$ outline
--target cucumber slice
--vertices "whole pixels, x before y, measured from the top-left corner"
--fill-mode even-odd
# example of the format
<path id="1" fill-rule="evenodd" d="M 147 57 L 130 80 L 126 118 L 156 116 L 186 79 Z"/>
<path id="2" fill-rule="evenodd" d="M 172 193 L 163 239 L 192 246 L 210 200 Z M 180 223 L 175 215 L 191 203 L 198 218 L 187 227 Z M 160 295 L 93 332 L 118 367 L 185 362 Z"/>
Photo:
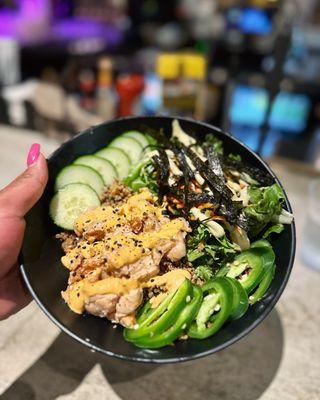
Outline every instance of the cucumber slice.
<path id="1" fill-rule="evenodd" d="M 92 208 L 100 206 L 100 201 L 96 192 L 90 186 L 80 183 L 72 183 L 62 188 L 55 194 L 50 203 L 49 210 L 50 215 L 55 224 L 64 229 L 71 230 L 74 228 L 74 224 L 77 218 L 84 212 L 90 208 Z"/>
<path id="2" fill-rule="evenodd" d="M 149 142 L 145 136 L 145 135 L 137 131 L 127 131 L 129 132 L 125 132 L 122 136 L 126 137 L 130 137 L 138 141 L 144 150 L 148 145 L 149 147 Z"/>
<path id="3" fill-rule="evenodd" d="M 85 155 L 87 156 L 82 156 L 75 160 L 74 163 L 76 165 L 83 165 L 88 166 L 92 168 L 97 171 L 101 175 L 105 185 L 109 185 L 116 179 L 118 178 L 117 173 L 113 165 L 108 161 L 100 157 L 95 156 L 91 155 Z"/>
<path id="4" fill-rule="evenodd" d="M 117 148 L 121 149 L 130 159 L 132 163 L 136 163 L 140 158 L 142 154 L 143 150 L 143 148 L 139 142 L 135 139 L 130 137 L 126 137 L 122 135 L 117 138 L 111 142 L 110 147 Z"/>
<path id="5" fill-rule="evenodd" d="M 59 190 L 63 187 L 69 184 L 74 183 L 81 183 L 89 185 L 100 197 L 102 195 L 104 188 L 104 182 L 100 174 L 95 170 L 90 167 L 82 165 L 69 165 L 61 170 L 56 179 L 55 184 L 55 191 Z"/>
<path id="6" fill-rule="evenodd" d="M 120 179 L 127 177 L 131 164 L 130 158 L 120 149 L 111 147 L 109 147 L 111 146 L 104 148 L 96 153 L 95 155 L 105 159 L 112 163 L 117 171 L 118 175 Z"/>

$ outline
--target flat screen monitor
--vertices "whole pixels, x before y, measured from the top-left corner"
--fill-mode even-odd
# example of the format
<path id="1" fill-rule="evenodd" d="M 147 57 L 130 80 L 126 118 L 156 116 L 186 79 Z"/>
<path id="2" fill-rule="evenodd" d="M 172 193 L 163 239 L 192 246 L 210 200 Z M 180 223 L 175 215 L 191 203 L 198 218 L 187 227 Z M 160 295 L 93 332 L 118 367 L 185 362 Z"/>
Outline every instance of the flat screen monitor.
<path id="1" fill-rule="evenodd" d="M 227 23 L 229 28 L 237 29 L 246 34 L 262 35 L 266 35 L 270 33 L 272 29 L 272 21 L 270 16 L 267 11 L 258 8 L 252 7 L 241 8 L 235 7 L 237 8 L 231 8 L 227 13 Z"/>
<path id="2" fill-rule="evenodd" d="M 311 100 L 307 95 L 287 92 L 281 92 L 276 97 L 271 108 L 271 112 L 269 118 L 269 125 L 271 129 L 298 134 L 304 131 L 306 128 L 311 109 Z M 269 100 L 269 97 L 266 90 L 262 88 L 251 87 L 244 85 L 237 85 L 233 93 L 229 113 L 229 117 L 232 125 L 241 125 L 253 127 L 261 127 L 265 119 Z"/>
<path id="3" fill-rule="evenodd" d="M 270 127 L 277 130 L 286 131 L 294 133 L 298 133 L 302 132 L 306 129 L 309 116 L 311 108 L 311 101 L 306 95 L 302 94 L 296 94 L 292 93 L 280 92 L 274 101 L 271 111 L 269 122 Z"/>
<path id="4" fill-rule="evenodd" d="M 252 127 L 260 127 L 263 123 L 265 119 L 265 114 L 267 109 L 268 103 L 268 97 L 266 92 L 264 89 L 242 85 L 239 85 L 235 87 L 232 95 L 231 106 L 230 105 L 229 117 L 233 125 L 246 125 Z"/>

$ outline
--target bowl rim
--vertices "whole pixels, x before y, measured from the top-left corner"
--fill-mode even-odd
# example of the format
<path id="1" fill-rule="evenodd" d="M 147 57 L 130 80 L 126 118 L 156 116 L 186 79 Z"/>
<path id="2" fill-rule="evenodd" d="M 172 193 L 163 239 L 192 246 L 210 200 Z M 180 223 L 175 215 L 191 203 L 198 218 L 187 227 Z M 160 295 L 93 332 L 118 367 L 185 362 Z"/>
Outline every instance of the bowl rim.
<path id="1" fill-rule="evenodd" d="M 237 342 L 254 330 L 269 314 L 273 309 L 278 301 L 284 290 L 290 277 L 294 262 L 296 250 L 296 233 L 295 220 L 293 220 L 290 226 L 291 236 L 289 265 L 286 270 L 285 276 L 272 299 L 268 305 L 263 311 L 260 316 L 253 321 L 247 328 L 221 344 L 208 350 L 189 356 L 178 356 L 163 359 L 159 358 L 146 358 L 138 356 L 129 356 L 112 352 L 99 347 L 79 337 L 70 330 L 62 323 L 58 321 L 42 303 L 33 288 L 30 281 L 25 267 L 23 261 L 20 261 L 20 270 L 25 283 L 33 298 L 40 308 L 55 325 L 62 331 L 78 342 L 86 346 L 92 351 L 101 353 L 108 356 L 127 361 L 148 363 L 149 364 L 164 364 L 185 362 L 202 358 L 218 352 Z M 143 119 L 147 118 L 154 119 L 176 119 L 197 124 L 205 128 L 213 129 L 229 137 L 248 152 L 260 162 L 280 186 L 283 190 L 285 201 L 288 211 L 292 213 L 292 208 L 287 195 L 279 179 L 267 163 L 256 153 L 241 141 L 230 134 L 215 126 L 205 122 L 199 121 L 191 118 L 168 115 L 169 116 L 131 116 L 114 119 L 91 127 L 79 133 L 63 143 L 52 153 L 47 157 L 48 165 L 61 152 L 68 143 L 83 135 L 89 133 L 93 134 L 93 129 L 100 126 L 105 126 L 122 121 Z M 18 259 L 22 260 L 21 252 Z"/>

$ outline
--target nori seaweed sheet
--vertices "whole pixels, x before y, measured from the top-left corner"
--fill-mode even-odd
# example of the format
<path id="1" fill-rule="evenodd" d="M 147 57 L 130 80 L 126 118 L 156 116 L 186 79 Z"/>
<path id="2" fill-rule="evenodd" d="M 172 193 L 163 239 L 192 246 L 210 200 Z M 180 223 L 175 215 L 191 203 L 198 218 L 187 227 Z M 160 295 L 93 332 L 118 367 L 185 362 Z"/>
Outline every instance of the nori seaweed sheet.
<path id="1" fill-rule="evenodd" d="M 204 203 L 210 203 L 214 205 L 217 214 L 225 217 L 228 222 L 239 226 L 246 230 L 248 229 L 250 223 L 242 211 L 243 207 L 241 202 L 232 200 L 233 193 L 226 184 L 224 173 L 230 170 L 235 170 L 241 172 L 245 172 L 254 178 L 262 185 L 270 186 L 275 180 L 269 174 L 264 172 L 257 168 L 247 164 L 241 161 L 232 159 L 226 156 L 221 156 L 217 154 L 213 146 L 204 144 L 203 148 L 207 161 L 203 161 L 195 152 L 192 148 L 194 145 L 189 147 L 180 142 L 176 138 L 169 140 L 162 132 L 152 133 L 159 143 L 159 155 L 152 158 L 154 162 L 157 175 L 157 180 L 159 187 L 159 201 L 162 201 L 165 194 L 169 200 L 170 195 L 180 200 L 184 203 L 184 210 L 180 210 L 187 216 L 191 207 Z M 169 149 L 174 153 L 179 165 L 178 166 L 183 173 L 175 185 L 170 187 L 168 183 L 169 173 L 170 167 L 168 157 L 164 149 Z M 188 165 L 186 157 L 191 160 L 197 172 L 205 179 L 207 187 L 211 190 L 211 193 L 206 192 L 196 193 L 190 190 L 190 184 L 195 178 L 195 174 Z"/>
<path id="2" fill-rule="evenodd" d="M 248 174 L 254 179 L 260 183 L 260 185 L 265 186 L 269 186 L 273 184 L 274 183 L 274 179 L 270 174 L 263 171 L 258 168 L 255 167 L 245 163 L 242 161 L 232 159 L 228 157 L 220 157 L 220 160 L 224 170 L 235 170 L 240 172 L 244 172 Z"/>
<path id="3" fill-rule="evenodd" d="M 152 159 L 154 163 L 155 168 L 157 177 L 157 182 L 159 190 L 159 202 L 161 203 L 163 199 L 163 197 L 166 193 L 168 189 L 169 185 L 168 184 L 169 172 L 170 168 L 169 165 L 169 161 L 166 153 L 164 149 L 159 149 L 158 151 L 159 155 L 156 155 L 152 157 Z"/>

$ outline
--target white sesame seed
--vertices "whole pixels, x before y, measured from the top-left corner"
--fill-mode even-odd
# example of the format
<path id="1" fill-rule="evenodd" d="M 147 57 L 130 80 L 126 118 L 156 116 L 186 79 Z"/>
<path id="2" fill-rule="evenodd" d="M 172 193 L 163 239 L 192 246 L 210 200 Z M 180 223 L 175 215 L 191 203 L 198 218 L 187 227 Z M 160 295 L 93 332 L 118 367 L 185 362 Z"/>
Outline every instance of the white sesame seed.
<path id="1" fill-rule="evenodd" d="M 138 329 L 139 328 L 139 324 L 135 324 L 133 327 L 133 329 Z"/>
<path id="2" fill-rule="evenodd" d="M 184 329 L 188 326 L 187 325 L 186 323 L 182 325 L 182 329 Z"/>
<path id="3" fill-rule="evenodd" d="M 216 310 L 216 312 L 220 310 L 221 308 L 220 304 L 217 304 L 214 309 L 215 312 Z"/>
<path id="4" fill-rule="evenodd" d="M 186 302 L 189 303 L 191 301 L 191 297 L 189 294 L 186 298 Z"/>
<path id="5" fill-rule="evenodd" d="M 254 298 L 255 297 L 251 295 L 250 297 L 249 295 L 249 300 L 253 300 Z"/>

